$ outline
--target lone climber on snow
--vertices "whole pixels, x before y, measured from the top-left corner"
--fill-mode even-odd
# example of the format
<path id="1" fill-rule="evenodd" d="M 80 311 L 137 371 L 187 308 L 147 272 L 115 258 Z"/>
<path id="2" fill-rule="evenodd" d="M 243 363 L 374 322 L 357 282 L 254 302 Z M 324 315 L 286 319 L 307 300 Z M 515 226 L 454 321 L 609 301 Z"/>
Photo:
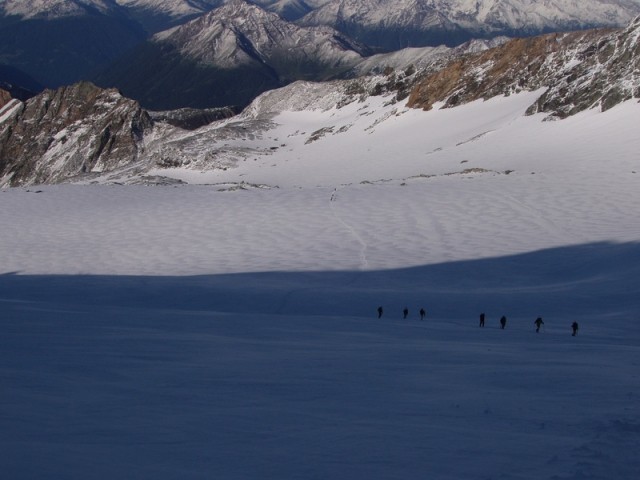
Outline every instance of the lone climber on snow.
<path id="1" fill-rule="evenodd" d="M 578 322 L 574 321 L 571 326 L 572 330 L 572 336 L 576 336 L 579 328 Z"/>

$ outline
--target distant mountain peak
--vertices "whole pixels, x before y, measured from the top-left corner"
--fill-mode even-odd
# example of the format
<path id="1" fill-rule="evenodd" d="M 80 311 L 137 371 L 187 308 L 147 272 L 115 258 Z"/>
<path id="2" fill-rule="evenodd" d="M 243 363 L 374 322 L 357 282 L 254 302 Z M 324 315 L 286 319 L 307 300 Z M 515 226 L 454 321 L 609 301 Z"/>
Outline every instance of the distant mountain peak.
<path id="1" fill-rule="evenodd" d="M 20 0 L 0 0 L 0 10 L 6 15 L 15 15 L 27 19 L 38 18 L 51 19 L 85 15 L 91 12 L 105 13 L 117 8 L 117 4 L 109 0 L 32 0 L 28 1 Z"/>
<path id="2" fill-rule="evenodd" d="M 258 95 L 268 89 L 280 87 L 296 80 L 323 81 L 340 75 L 348 71 L 361 61 L 367 52 L 366 48 L 330 27 L 301 27 L 255 5 L 241 0 L 234 0 L 186 23 L 156 34 L 146 43 L 121 61 L 107 69 L 95 82 L 104 86 L 116 86 L 127 95 L 138 100 L 147 108 L 165 110 L 183 107 L 199 107 L 245 106 Z M 168 97 L 166 91 L 177 92 Z"/>
<path id="3" fill-rule="evenodd" d="M 640 2 L 633 0 L 551 0 L 543 2 L 531 0 L 399 0 L 392 2 L 381 0 L 330 0 L 301 19 L 300 23 L 306 25 L 329 25 L 367 44 L 390 50 L 411 46 L 437 45 L 443 43 L 451 46 L 473 38 L 487 38 L 503 35 L 513 36 L 534 35 L 554 31 L 567 31 L 600 27 L 622 27 L 640 12 Z"/>
<path id="4" fill-rule="evenodd" d="M 334 30 L 327 27 L 303 28 L 282 19 L 279 15 L 269 12 L 254 4 L 241 0 L 232 0 L 223 6 L 207 13 L 188 23 L 155 35 L 153 40 L 157 42 L 167 42 L 197 61 L 225 68 L 229 68 L 248 62 L 257 61 L 268 63 L 274 55 L 287 55 L 292 64 L 301 59 L 337 66 L 353 64 L 364 53 L 364 48 Z"/>

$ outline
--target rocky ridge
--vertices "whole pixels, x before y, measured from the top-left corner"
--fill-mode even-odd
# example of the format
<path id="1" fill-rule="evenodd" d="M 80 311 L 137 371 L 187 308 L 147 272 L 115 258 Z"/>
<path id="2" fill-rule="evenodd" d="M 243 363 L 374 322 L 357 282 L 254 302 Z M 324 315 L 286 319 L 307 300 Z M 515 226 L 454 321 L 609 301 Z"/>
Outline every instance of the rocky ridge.
<path id="1" fill-rule="evenodd" d="M 545 88 L 545 92 L 530 109 L 529 113 L 544 112 L 552 116 L 562 118 L 590 108 L 598 107 L 604 110 L 632 97 L 640 98 L 640 43 L 640 17 L 638 17 L 624 30 L 593 30 L 561 34 L 555 33 L 537 37 L 512 40 L 498 47 L 478 54 L 465 56 L 456 59 L 440 70 L 424 77 L 412 91 L 408 103 L 409 107 L 429 109 L 437 102 L 444 102 L 445 108 L 480 99 Z"/>
<path id="2" fill-rule="evenodd" d="M 89 83 L 80 83 L 69 87 L 64 87 L 54 91 L 48 90 L 13 109 L 0 123 L 0 184 L 15 186 L 42 183 L 60 183 L 80 175 L 127 167 L 138 158 L 144 136 L 154 126 L 151 118 L 136 102 L 123 97 L 113 89 L 103 90 Z"/>

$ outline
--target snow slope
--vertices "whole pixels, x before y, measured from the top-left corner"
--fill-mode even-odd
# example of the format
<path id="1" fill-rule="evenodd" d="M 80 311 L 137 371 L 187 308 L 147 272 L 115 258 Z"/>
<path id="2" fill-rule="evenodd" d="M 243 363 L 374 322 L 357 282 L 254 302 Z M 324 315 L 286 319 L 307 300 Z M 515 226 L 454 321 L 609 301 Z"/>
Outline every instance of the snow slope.
<path id="1" fill-rule="evenodd" d="M 640 445 L 638 353 L 640 342 L 640 157 L 640 106 L 635 98 L 603 113 L 591 110 L 557 122 L 522 115 L 540 91 L 428 112 L 409 110 L 380 96 L 336 110 L 303 111 L 298 103 L 266 121 L 268 98 L 243 120 L 264 122 L 264 129 L 222 139 L 222 133 L 241 126 L 228 123 L 210 149 L 224 149 L 238 168 L 200 174 L 195 169 L 171 172 L 203 184 L 169 186 L 65 185 L 0 190 L 0 424 L 0 467 L 7 478 L 140 479 L 366 478 L 371 479 L 634 479 L 640 466 L 636 453 Z M 538 315 L 545 320 L 544 332 L 535 334 L 533 322 Z M 484 310 L 488 326 L 479 330 L 476 318 Z M 579 320 L 580 334 L 572 338 L 569 325 Z M 509 318 L 504 332 L 496 324 L 501 314 Z M 422 323 L 415 313 L 422 306 L 429 312 Z M 376 306 L 384 305 L 384 317 L 376 319 Z M 400 319 L 405 305 L 411 310 L 408 320 Z"/>
<path id="2" fill-rule="evenodd" d="M 237 119 L 216 123 L 213 131 L 202 131 L 202 145 L 192 139 L 186 146 L 175 140 L 176 148 L 184 147 L 184 157 L 198 158 L 200 148 L 232 168 L 205 169 L 161 169 L 155 173 L 205 185 L 172 189 L 121 189 L 111 186 L 42 187 L 39 196 L 19 190 L 3 190 L 2 223 L 13 227 L 0 232 L 0 240 L 6 253 L 1 270 L 34 274 L 73 273 L 170 275 L 285 270 L 387 269 L 527 252 L 545 248 L 605 241 L 640 241 L 640 197 L 637 193 L 640 107 L 635 99 L 603 113 L 589 111 L 561 121 L 543 121 L 545 115 L 523 116 L 540 91 L 476 102 L 456 108 L 423 112 L 397 104 L 384 106 L 385 97 L 371 97 L 364 103 L 355 102 L 341 109 L 307 111 L 300 103 L 287 110 L 283 96 L 273 105 L 265 96 L 246 117 L 263 119 L 269 110 L 285 111 L 274 116 L 262 132 L 250 127 L 240 137 L 227 134 Z M 22 248 L 23 237 L 35 238 L 29 249 Z M 246 123 L 233 128 L 243 133 Z M 68 254 L 52 254 L 60 249 Z"/>

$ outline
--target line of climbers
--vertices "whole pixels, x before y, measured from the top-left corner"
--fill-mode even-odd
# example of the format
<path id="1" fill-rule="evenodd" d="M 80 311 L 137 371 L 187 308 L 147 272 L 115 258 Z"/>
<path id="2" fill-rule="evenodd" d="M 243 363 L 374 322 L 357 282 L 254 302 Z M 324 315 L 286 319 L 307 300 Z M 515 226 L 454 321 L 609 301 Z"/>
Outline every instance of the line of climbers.
<path id="1" fill-rule="evenodd" d="M 541 328 L 544 328 L 544 322 L 540 316 L 534 321 L 535 329 L 536 333 L 539 333 Z M 572 332 L 572 336 L 576 336 L 579 328 L 578 322 L 574 321 L 571 326 Z M 507 317 L 503 315 L 499 320 L 500 328 L 505 329 L 507 321 Z M 481 313 L 479 321 L 479 327 L 485 327 L 485 313 Z M 426 312 L 424 308 L 420 308 L 419 312 L 420 320 L 425 320 Z M 383 316 L 384 310 L 382 306 L 377 307 L 378 320 Z M 403 319 L 407 319 L 409 312 L 408 308 L 404 307 L 402 311 Z"/>

